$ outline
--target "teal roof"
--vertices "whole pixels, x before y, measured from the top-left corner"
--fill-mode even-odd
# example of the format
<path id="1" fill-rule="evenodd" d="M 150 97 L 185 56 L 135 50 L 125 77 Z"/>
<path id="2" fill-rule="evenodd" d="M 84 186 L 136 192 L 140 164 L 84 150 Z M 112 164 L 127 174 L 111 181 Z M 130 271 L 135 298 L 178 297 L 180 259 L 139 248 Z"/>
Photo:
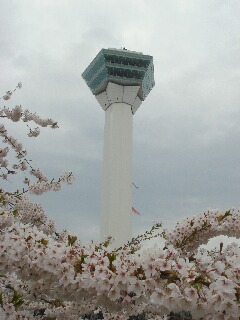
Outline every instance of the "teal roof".
<path id="1" fill-rule="evenodd" d="M 141 100 L 144 100 L 155 84 L 154 79 L 153 57 L 132 51 L 127 50 L 109 49 L 102 49 L 82 74 L 83 78 L 94 95 L 98 95 L 105 90 L 108 83 L 111 82 L 122 85 L 133 86 L 141 86 L 138 95 Z"/>

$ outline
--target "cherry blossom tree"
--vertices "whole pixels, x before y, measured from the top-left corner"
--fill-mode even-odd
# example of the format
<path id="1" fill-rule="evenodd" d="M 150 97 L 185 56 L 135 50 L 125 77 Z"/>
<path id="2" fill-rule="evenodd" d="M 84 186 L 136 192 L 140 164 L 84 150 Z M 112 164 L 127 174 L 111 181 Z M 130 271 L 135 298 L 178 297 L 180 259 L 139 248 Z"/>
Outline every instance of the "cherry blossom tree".
<path id="1" fill-rule="evenodd" d="M 161 223 L 156 224 L 148 231 L 119 248 L 113 248 L 111 244 L 112 238 L 106 238 L 106 242 L 83 245 L 77 237 L 66 230 L 58 231 L 53 221 L 49 220 L 42 205 L 34 202 L 30 199 L 31 194 L 41 195 L 43 192 L 60 191 L 62 183 L 72 184 L 74 178 L 72 173 L 65 173 L 57 179 L 50 179 L 39 169 L 33 166 L 22 143 L 8 133 L 5 122 L 9 120 L 15 122 L 21 121 L 36 124 L 37 128 L 32 128 L 28 125 L 28 137 L 35 138 L 41 133 L 39 127 L 58 128 L 57 122 L 51 119 L 45 119 L 18 106 L 11 108 L 4 106 L 0 111 L 0 116 L 4 122 L 0 127 L 0 134 L 3 144 L 0 150 L 1 179 L 13 180 L 16 174 L 24 173 L 23 182 L 24 188 L 13 192 L 0 188 L 0 319 L 78 319 L 94 314 L 105 319 L 128 319 L 133 316 L 145 314 L 145 319 L 166 319 L 171 312 L 189 311 L 194 319 L 229 320 L 240 319 L 240 249 L 236 243 L 225 246 L 221 243 L 217 249 L 211 251 L 199 247 L 214 236 L 223 235 L 233 236 L 239 239 L 240 229 L 240 217 L 239 210 L 233 209 L 226 211 L 208 210 L 200 214 L 177 223 L 176 227 L 172 230 L 163 229 Z M 165 245 L 162 249 L 156 245 L 149 249 L 144 249 L 143 242 L 154 237 L 161 237 L 165 239 Z M 7 102 L 15 91 L 21 88 L 20 82 L 13 91 L 9 91 L 2 97 L 2 101 Z M 15 158 L 9 156 L 11 151 L 15 154 Z"/>

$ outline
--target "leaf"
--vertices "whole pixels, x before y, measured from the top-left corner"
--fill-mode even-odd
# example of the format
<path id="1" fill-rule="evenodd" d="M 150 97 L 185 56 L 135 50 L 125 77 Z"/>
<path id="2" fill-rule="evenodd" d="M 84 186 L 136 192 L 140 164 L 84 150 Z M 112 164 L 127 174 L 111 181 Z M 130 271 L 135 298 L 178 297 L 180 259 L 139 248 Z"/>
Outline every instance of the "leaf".
<path id="1" fill-rule="evenodd" d="M 72 236 L 68 235 L 68 245 L 71 246 L 76 242 L 77 238 L 77 236 Z"/>
<path id="2" fill-rule="evenodd" d="M 24 302 L 24 301 L 21 296 L 20 293 L 19 295 L 15 289 L 14 292 L 12 302 L 13 304 L 16 309 L 21 306 Z"/>

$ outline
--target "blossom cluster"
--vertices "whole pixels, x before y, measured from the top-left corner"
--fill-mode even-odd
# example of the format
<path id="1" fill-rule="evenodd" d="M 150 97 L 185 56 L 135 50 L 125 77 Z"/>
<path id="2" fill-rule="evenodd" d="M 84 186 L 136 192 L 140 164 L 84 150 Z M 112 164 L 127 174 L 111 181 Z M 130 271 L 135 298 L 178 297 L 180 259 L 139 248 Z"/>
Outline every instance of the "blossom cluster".
<path id="1" fill-rule="evenodd" d="M 10 99 L 12 95 L 17 89 L 21 89 L 22 88 L 22 84 L 23 83 L 19 82 L 13 91 L 10 90 L 6 92 L 6 94 L 1 97 L 3 98 L 0 98 L 1 99 L 5 100 L 6 101 Z"/>
<path id="2" fill-rule="evenodd" d="M 5 126 L 0 125 L 0 134 L 7 146 L 0 149 L 0 168 L 7 171 L 0 176 L 6 180 L 6 175 L 23 171 L 36 179 L 34 184 L 26 175 L 24 179 L 27 190 L 12 192 L 0 189 L 0 319 L 79 319 L 87 315 L 98 314 L 105 319 L 126 320 L 131 316 L 144 314 L 149 319 L 166 320 L 170 312 L 190 311 L 194 319 L 219 320 L 240 320 L 240 248 L 234 243 L 225 247 L 222 242 L 217 250 L 209 251 L 200 247 L 211 238 L 220 234 L 239 237 L 240 233 L 240 210 L 234 209 L 223 212 L 219 210 L 210 210 L 179 222 L 173 230 L 163 230 L 157 234 L 165 239 L 164 247 L 155 246 L 146 250 L 140 243 L 142 239 L 147 239 L 155 236 L 154 232 L 162 227 L 160 223 L 154 226 L 142 236 L 137 237 L 120 248 L 114 248 L 111 244 L 111 237 L 102 243 L 92 243 L 83 246 L 77 236 L 66 231 L 58 232 L 54 221 L 48 219 L 42 205 L 32 202 L 29 197 L 31 193 L 38 194 L 52 190 L 59 191 L 62 181 L 70 185 L 73 181 L 73 173 L 65 173 L 57 180 L 51 180 L 38 169 L 33 168 L 21 143 L 7 133 Z M 26 119 L 31 120 L 42 126 L 53 125 L 52 121 L 41 122 L 40 118 L 28 112 L 24 112 L 19 106 L 11 110 L 6 108 L 1 111 L 1 116 L 15 122 Z M 18 161 L 9 170 L 7 161 L 10 146 L 16 152 Z M 12 92 L 8 91 L 2 99 L 6 101 L 10 99 Z"/>
<path id="3" fill-rule="evenodd" d="M 39 195 L 45 192 L 47 192 L 51 190 L 55 191 L 59 191 L 61 188 L 61 183 L 64 182 L 70 185 L 73 183 L 74 179 L 74 177 L 72 173 L 68 173 L 66 172 L 56 181 L 53 180 L 49 182 L 47 179 L 47 181 L 42 179 L 39 180 L 34 184 L 29 185 L 29 189 L 30 193 L 37 195 Z M 27 182 L 24 183 L 28 183 L 28 180 Z"/>
<path id="4" fill-rule="evenodd" d="M 28 110 L 23 110 L 22 107 L 18 105 L 11 109 L 5 106 L 1 109 L 0 110 L 0 117 L 4 118 L 5 117 L 13 121 L 14 122 L 18 122 L 21 118 L 23 122 L 27 122 L 31 121 L 35 122 L 38 126 L 45 127 L 49 126 L 52 128 L 58 128 L 57 123 L 57 122 L 51 119 L 44 119 L 35 113 L 28 112 L 30 111 Z M 19 81 L 19 83 L 13 91 L 7 91 L 5 95 L 1 96 L 3 100 L 9 100 L 14 92 L 18 89 L 21 89 L 22 85 Z M 35 128 L 34 130 L 30 129 L 30 133 L 28 134 L 30 137 L 34 137 L 38 136 L 40 132 L 39 128 Z"/>
<path id="5" fill-rule="evenodd" d="M 44 316 L 54 317 L 58 319 L 76 319 L 87 314 L 101 311 L 105 319 L 127 319 L 132 315 L 144 313 L 160 317 L 172 312 L 191 311 L 194 319 L 239 319 L 240 309 L 239 301 L 240 297 L 239 277 L 240 271 L 240 248 L 234 243 L 221 250 L 212 252 L 202 249 L 198 250 L 191 258 L 183 257 L 180 250 L 169 245 L 163 249 L 156 246 L 150 249 L 140 251 L 133 244 L 123 250 L 114 250 L 108 246 L 92 243 L 87 246 L 83 246 L 76 236 L 66 233 L 56 233 L 54 225 L 48 222 L 41 206 L 32 204 L 24 197 L 14 208 L 14 213 L 6 210 L 7 202 L 13 200 L 11 196 L 2 194 L 2 201 L 5 205 L 1 214 L 0 269 L 3 293 L 2 315 L 11 316 L 8 305 L 14 305 L 14 290 L 21 299 L 21 304 L 13 310 L 28 312 L 29 316 L 44 310 Z"/>
<path id="6" fill-rule="evenodd" d="M 45 127 L 49 126 L 52 128 L 57 128 L 57 122 L 51 119 L 44 119 L 39 116 L 39 115 L 31 113 L 27 110 L 23 110 L 22 107 L 18 105 L 11 109 L 5 107 L 0 110 L 0 117 L 4 118 L 5 117 L 13 121 L 14 122 L 18 122 L 21 118 L 23 122 L 27 122 L 32 121 L 41 126 L 41 127 Z M 36 128 L 33 130 L 30 129 L 29 137 L 34 136 L 34 137 L 38 136 L 40 132 L 39 128 Z"/>
<path id="7" fill-rule="evenodd" d="M 180 222 L 177 223 L 176 227 L 172 230 L 164 230 L 163 235 L 167 244 L 171 244 L 181 250 L 185 254 L 191 254 L 202 244 L 208 244 L 209 239 L 221 235 L 227 235 L 225 236 L 240 238 L 240 221 L 239 217 L 240 211 L 239 209 L 232 209 L 225 212 L 217 209 L 214 210 L 208 210 L 201 213 L 193 217 L 184 219 Z"/>
<path id="8" fill-rule="evenodd" d="M 3 143 L 7 144 L 8 146 L 0 149 L 0 167 L 2 170 L 0 177 L 6 180 L 8 179 L 9 175 L 16 174 L 18 170 L 25 172 L 25 176 L 23 182 L 27 185 L 30 192 L 38 195 L 51 190 L 60 191 L 62 183 L 72 184 L 74 179 L 72 173 L 65 173 L 58 179 L 49 181 L 46 175 L 39 169 L 32 167 L 31 160 L 27 159 L 27 151 L 25 150 L 20 142 L 9 134 L 4 124 L 0 124 L 0 135 L 3 139 Z M 32 121 L 42 127 L 50 126 L 52 128 L 57 128 L 57 122 L 51 119 L 43 119 L 38 115 L 25 110 L 20 106 L 16 106 L 11 109 L 4 106 L 0 111 L 0 118 L 5 118 L 15 122 L 22 120 L 24 122 Z M 15 162 L 10 165 L 7 158 L 9 153 L 9 146 L 14 151 L 17 162 Z M 33 129 L 28 126 L 29 130 L 28 137 L 37 137 L 40 133 L 39 127 Z M 22 87 L 21 83 L 19 83 L 13 92 L 9 91 L 3 96 L 3 100 L 9 100 L 16 89 Z M 35 177 L 37 181 L 31 182 L 31 176 Z M 28 172 L 30 175 L 26 176 Z"/>

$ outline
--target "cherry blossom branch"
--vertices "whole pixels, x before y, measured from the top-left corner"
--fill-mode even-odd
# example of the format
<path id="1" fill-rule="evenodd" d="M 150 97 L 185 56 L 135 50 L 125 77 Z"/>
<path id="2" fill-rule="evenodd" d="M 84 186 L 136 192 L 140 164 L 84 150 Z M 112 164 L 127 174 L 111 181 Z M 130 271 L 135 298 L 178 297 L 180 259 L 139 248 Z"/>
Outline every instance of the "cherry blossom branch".
<path id="1" fill-rule="evenodd" d="M 19 82 L 13 91 L 7 91 L 6 94 L 1 97 L 0 98 L 1 99 L 5 100 L 9 100 L 14 92 L 18 89 L 21 89 L 22 88 L 22 84 L 23 83 Z"/>

